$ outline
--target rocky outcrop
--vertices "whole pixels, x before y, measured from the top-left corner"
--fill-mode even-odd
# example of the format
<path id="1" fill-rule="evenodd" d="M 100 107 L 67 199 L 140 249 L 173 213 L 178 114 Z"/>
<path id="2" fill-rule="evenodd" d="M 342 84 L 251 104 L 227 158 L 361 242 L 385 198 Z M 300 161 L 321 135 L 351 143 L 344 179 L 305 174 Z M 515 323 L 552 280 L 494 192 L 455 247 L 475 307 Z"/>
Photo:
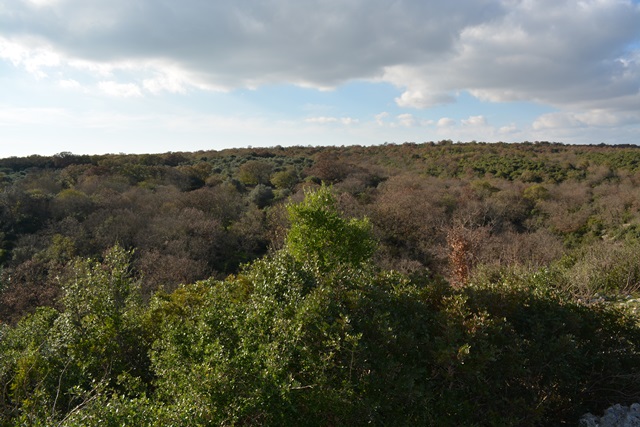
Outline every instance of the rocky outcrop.
<path id="1" fill-rule="evenodd" d="M 630 407 L 617 404 L 605 410 L 604 414 L 601 418 L 590 413 L 584 415 L 580 420 L 579 427 L 640 427 L 640 403 L 633 403 Z"/>

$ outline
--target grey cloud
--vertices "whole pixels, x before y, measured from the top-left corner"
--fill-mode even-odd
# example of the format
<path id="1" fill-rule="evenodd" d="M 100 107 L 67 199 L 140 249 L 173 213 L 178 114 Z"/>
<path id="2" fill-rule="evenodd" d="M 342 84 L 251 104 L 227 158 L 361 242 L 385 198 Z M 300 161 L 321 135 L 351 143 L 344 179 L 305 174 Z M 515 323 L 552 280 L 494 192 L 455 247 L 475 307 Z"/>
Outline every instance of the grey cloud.
<path id="1" fill-rule="evenodd" d="M 48 7 L 33 8 L 26 3 L 15 3 L 0 10 L 0 21 L 8 36 L 29 34 L 41 37 L 69 56 L 95 61 L 161 59 L 176 63 L 213 84 L 232 87 L 277 82 L 289 82 L 319 86 L 333 86 L 351 79 L 373 78 L 382 75 L 384 67 L 397 64 L 417 64 L 437 58 L 448 53 L 462 30 L 470 25 L 476 25 L 503 13 L 501 3 L 492 0 L 436 1 L 393 0 L 240 0 L 231 2 L 195 0 L 61 0 Z"/>
<path id="2" fill-rule="evenodd" d="M 494 101 L 533 100 L 563 108 L 613 112 L 637 111 L 640 101 L 640 5 L 629 0 L 448 0 L 241 0 L 231 1 L 191 0 L 55 0 L 48 6 L 35 7 L 25 0 L 0 0 L 0 37 L 18 40 L 25 37 L 45 39 L 62 57 L 103 63 L 128 62 L 143 64 L 170 64 L 172 70 L 182 70 L 195 85 L 230 88 L 275 83 L 290 83 L 328 88 L 355 79 L 387 80 L 406 91 L 395 100 L 402 106 L 424 107 L 454 101 L 456 92 L 467 90 L 478 97 Z"/>
<path id="3" fill-rule="evenodd" d="M 541 102 L 563 108 L 621 110 L 637 109 L 640 105 L 640 62 L 638 58 L 640 34 L 640 7 L 629 1 L 608 0 L 574 1 L 537 0 L 533 1 L 510 1 L 509 13 L 494 21 L 466 28 L 461 35 L 454 54 L 444 64 L 424 63 L 416 67 L 403 65 L 388 68 L 386 76 L 392 81 L 407 88 L 407 93 L 400 99 L 427 99 L 434 96 L 461 90 L 468 90 L 478 97 L 494 101 L 528 100 Z"/>

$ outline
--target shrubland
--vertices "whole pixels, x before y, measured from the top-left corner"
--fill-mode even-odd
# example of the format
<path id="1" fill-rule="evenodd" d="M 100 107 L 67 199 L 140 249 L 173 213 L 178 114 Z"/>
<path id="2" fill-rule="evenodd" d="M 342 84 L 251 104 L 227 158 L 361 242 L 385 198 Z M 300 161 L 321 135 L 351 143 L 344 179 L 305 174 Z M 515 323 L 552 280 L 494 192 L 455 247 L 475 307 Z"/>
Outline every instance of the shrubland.
<path id="1" fill-rule="evenodd" d="M 640 397 L 640 332 L 635 306 L 640 280 L 638 261 L 640 151 L 633 147 L 591 147 L 554 144 L 455 144 L 443 141 L 436 143 L 356 147 L 299 147 L 149 155 L 60 156 L 1 159 L 2 267 L 0 295 L 0 425 L 519 425 L 576 425 L 581 413 L 601 411 L 613 403 L 631 403 Z"/>

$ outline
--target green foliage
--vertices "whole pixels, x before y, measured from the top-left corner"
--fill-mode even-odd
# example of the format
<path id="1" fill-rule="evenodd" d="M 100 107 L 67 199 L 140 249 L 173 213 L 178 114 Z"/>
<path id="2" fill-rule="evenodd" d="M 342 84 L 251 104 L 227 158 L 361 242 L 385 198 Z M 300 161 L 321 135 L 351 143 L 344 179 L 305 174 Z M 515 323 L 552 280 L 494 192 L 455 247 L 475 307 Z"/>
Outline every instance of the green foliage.
<path id="1" fill-rule="evenodd" d="M 581 298 L 592 298 L 598 294 L 602 296 L 628 295 L 629 294 L 636 295 L 640 293 L 640 264 L 638 264 L 638 255 L 640 251 L 640 244 L 634 240 L 626 242 L 605 242 L 589 246 L 564 259 L 562 264 L 567 283 L 565 287 L 568 291 Z"/>
<path id="2" fill-rule="evenodd" d="M 492 280 L 479 279 L 464 291 L 468 296 L 468 306 L 472 312 L 484 311 L 494 319 L 502 319 L 505 323 L 501 337 L 487 338 L 499 342 L 500 370 L 487 372 L 489 382 L 494 381 L 492 395 L 515 401 L 521 400 L 526 407 L 514 408 L 524 410 L 519 425 L 560 425 L 562 421 L 572 424 L 582 414 L 589 411 L 602 410 L 612 402 L 627 402 L 630 396 L 637 396 L 637 382 L 640 377 L 640 331 L 637 320 L 610 304 L 585 305 L 574 302 L 556 287 L 563 281 L 561 272 L 550 270 L 527 272 L 507 270 Z"/>
<path id="3" fill-rule="evenodd" d="M 51 308 L 40 308 L 32 315 L 24 318 L 13 328 L 4 326 L 0 333 L 0 376 L 3 386 L 0 390 L 0 412 L 7 425 L 51 425 L 80 410 L 96 399 L 102 399 L 107 392 L 133 396 L 143 393 L 150 380 L 147 350 L 148 340 L 140 318 L 141 312 L 135 283 L 130 274 L 129 253 L 116 246 L 106 254 L 102 263 L 91 260 L 75 260 L 71 269 L 75 275 L 63 285 L 64 311 L 60 313 Z"/>
<path id="4" fill-rule="evenodd" d="M 116 155 L 87 157 L 62 153 L 52 158 L 0 159 L 3 177 L 0 199 L 0 246 L 4 252 L 0 291 L 0 328 L 0 426 L 33 425 L 333 425 L 572 425 L 586 411 L 597 412 L 613 402 L 628 403 L 640 394 L 640 333 L 637 317 L 618 303 L 621 295 L 638 294 L 637 238 L 640 221 L 636 171 L 637 149 L 626 147 L 573 147 L 556 144 L 460 144 L 436 143 L 336 148 L 301 147 L 135 156 Z M 469 256 L 478 262 L 465 289 L 455 290 L 437 277 L 448 274 L 445 231 L 455 224 L 465 225 Z M 303 199 L 294 190 L 306 172 L 315 175 L 307 180 L 336 182 L 336 188 L 307 189 L 302 202 L 277 205 L 278 198 Z M 137 252 L 116 248 L 102 252 L 117 241 Z M 270 242 L 275 249 L 258 261 Z M 17 315 L 15 302 L 27 305 Z M 267 184 L 277 187 L 276 201 Z M 162 284 L 169 293 L 153 292 Z M 34 308 L 45 303 L 57 308 Z"/>
<path id="5" fill-rule="evenodd" d="M 272 165 L 266 162 L 255 160 L 251 160 L 241 165 L 238 169 L 238 178 L 243 184 L 248 185 L 267 184 L 271 175 L 272 169 Z"/>
<path id="6" fill-rule="evenodd" d="M 12 419 L 20 418 L 27 423 L 33 423 L 37 417 L 47 419 L 51 406 L 55 406 L 55 396 L 51 393 L 56 387 L 57 374 L 63 369 L 61 362 L 56 356 L 54 348 L 47 341 L 49 333 L 58 316 L 57 312 L 50 308 L 40 308 L 32 315 L 24 318 L 13 328 L 0 324 L 0 425 L 10 425 Z"/>
<path id="7" fill-rule="evenodd" d="M 489 182 L 485 180 L 479 180 L 471 182 L 471 186 L 474 191 L 479 197 L 484 198 L 491 196 L 491 195 L 500 191 L 500 189 L 494 186 Z"/>
<path id="8" fill-rule="evenodd" d="M 285 189 L 292 190 L 299 181 L 299 179 L 295 169 L 291 168 L 276 172 L 271 176 L 270 180 L 273 185 L 278 189 Z"/>
<path id="9" fill-rule="evenodd" d="M 545 200 L 549 198 L 549 190 L 544 186 L 540 184 L 535 184 L 526 188 L 523 192 L 523 198 L 533 201 Z"/>
<path id="10" fill-rule="evenodd" d="M 91 260 L 77 260 L 72 267 L 73 277 L 63 285 L 63 299 L 64 311 L 59 320 L 57 334 L 66 341 L 67 355 L 87 380 L 96 382 L 106 379 L 111 380 L 123 372 L 141 375 L 144 369 L 145 355 L 139 353 L 140 335 L 137 318 L 140 305 L 138 286 L 131 276 L 129 259 L 132 254 L 119 247 L 115 247 L 106 253 L 104 259 L 101 263 Z"/>
<path id="11" fill-rule="evenodd" d="M 253 203 L 260 208 L 263 208 L 269 204 L 273 200 L 274 196 L 273 190 L 269 187 L 263 184 L 257 184 L 251 191 L 248 196 L 249 200 Z"/>
<path id="12" fill-rule="evenodd" d="M 177 419 L 191 419 L 192 424 L 234 425 L 238 424 L 297 425 L 302 418 L 309 425 L 556 425 L 573 422 L 586 411 L 638 392 L 640 330 L 633 320 L 610 306 L 587 307 L 573 303 L 553 289 L 556 273 L 542 271 L 534 273 L 504 272 L 495 278 L 478 280 L 459 293 L 437 282 L 414 282 L 399 274 L 343 266 L 322 273 L 308 267 L 284 251 L 250 265 L 244 273 L 223 282 L 200 282 L 154 302 L 154 322 L 161 325 L 154 351 L 154 368 L 158 376 L 157 390 L 160 403 Z"/>
<path id="13" fill-rule="evenodd" d="M 407 276 L 373 267 L 365 257 L 349 258 L 335 248 L 341 244 L 358 248 L 359 241 L 346 239 L 324 248 L 336 252 L 321 265 L 300 257 L 288 247 L 246 266 L 241 273 L 220 282 L 212 279 L 182 286 L 171 294 L 157 293 L 146 307 L 140 304 L 129 264 L 130 253 L 117 247 L 105 254 L 104 261 L 78 260 L 73 263 L 74 278 L 64 284 L 64 312 L 46 308 L 22 320 L 17 326 L 0 328 L 0 377 L 5 385 L 0 406 L 6 425 L 261 425 L 345 425 L 557 425 L 574 423 L 581 414 L 640 393 L 640 330 L 636 319 L 608 305 L 584 306 L 557 289 L 565 279 L 561 270 L 486 270 L 462 290 L 454 290 L 442 281 Z M 354 226 L 339 215 L 329 189 L 323 187 L 290 207 L 293 225 L 302 225 L 313 235 L 313 226 L 334 231 Z M 368 230 L 358 224 L 356 235 Z"/>
<path id="14" fill-rule="evenodd" d="M 290 203 L 287 207 L 291 226 L 286 239 L 287 251 L 298 261 L 311 263 L 316 265 L 323 271 L 342 263 L 357 266 L 369 260 L 375 249 L 375 242 L 371 233 L 371 226 L 367 218 L 346 220 L 338 213 L 336 200 L 329 187 L 323 186 L 316 191 L 306 191 L 304 200 L 300 204 Z"/>
<path id="15" fill-rule="evenodd" d="M 70 413 L 60 425 L 66 427 L 108 427 L 139 426 L 160 427 L 164 426 L 193 425 L 192 420 L 184 419 L 179 422 L 173 418 L 160 406 L 155 404 L 145 397 L 133 398 L 116 394 L 111 395 L 98 395 L 93 399 L 89 401 L 80 409 Z"/>

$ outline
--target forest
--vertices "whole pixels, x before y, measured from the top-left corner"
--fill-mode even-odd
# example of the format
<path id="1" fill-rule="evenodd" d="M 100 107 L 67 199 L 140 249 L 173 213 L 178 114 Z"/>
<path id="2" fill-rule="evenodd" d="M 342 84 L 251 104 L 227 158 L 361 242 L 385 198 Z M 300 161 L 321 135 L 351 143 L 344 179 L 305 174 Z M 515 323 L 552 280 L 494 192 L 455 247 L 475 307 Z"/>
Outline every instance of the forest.
<path id="1" fill-rule="evenodd" d="M 129 154 L 29 156 L 0 159 L 0 426 L 77 426 L 338 425 L 529 426 L 575 425 L 585 412 L 600 413 L 613 403 L 632 404 L 640 399 L 640 146 L 568 145 L 553 142 L 491 143 L 444 141 L 435 142 L 333 147 L 269 147 L 135 155 Z"/>

